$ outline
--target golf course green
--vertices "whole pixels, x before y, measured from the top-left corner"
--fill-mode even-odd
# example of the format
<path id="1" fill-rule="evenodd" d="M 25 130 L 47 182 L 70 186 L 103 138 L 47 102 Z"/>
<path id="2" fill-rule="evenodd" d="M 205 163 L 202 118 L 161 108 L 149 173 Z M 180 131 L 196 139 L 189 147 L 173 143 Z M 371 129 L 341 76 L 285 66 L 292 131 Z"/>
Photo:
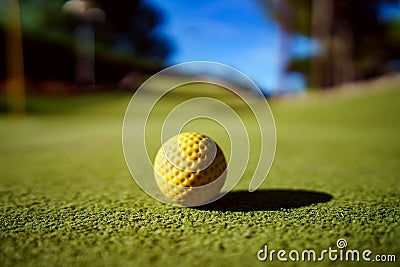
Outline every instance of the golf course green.
<path id="1" fill-rule="evenodd" d="M 310 93 L 302 97 L 271 99 L 270 105 L 274 115 L 277 133 L 277 146 L 275 159 L 269 175 L 259 190 L 250 194 L 247 190 L 251 177 L 246 173 L 234 190 L 218 201 L 208 205 L 195 208 L 175 207 L 155 200 L 142 191 L 132 178 L 125 164 L 121 143 L 122 123 L 130 95 L 123 93 L 115 93 L 60 97 L 29 97 L 25 119 L 15 120 L 2 113 L 0 119 L 0 266 L 263 266 L 374 266 L 373 262 L 362 261 L 361 252 L 371 250 L 370 260 L 376 260 L 375 255 L 384 255 L 388 262 L 394 254 L 396 262 L 374 263 L 378 266 L 398 266 L 400 259 L 400 86 L 399 76 L 360 85 L 353 89 L 324 93 Z M 322 261 L 292 260 L 287 257 L 291 250 L 315 250 L 318 259 L 322 250 L 338 249 L 337 242 L 340 238 L 347 241 L 347 250 L 360 250 L 360 261 L 330 260 L 327 253 Z M 269 250 L 276 250 L 272 260 L 261 261 L 256 257 L 266 244 Z M 286 250 L 287 263 L 277 260 L 278 250 Z M 160 140 L 156 130 L 153 138 Z"/>

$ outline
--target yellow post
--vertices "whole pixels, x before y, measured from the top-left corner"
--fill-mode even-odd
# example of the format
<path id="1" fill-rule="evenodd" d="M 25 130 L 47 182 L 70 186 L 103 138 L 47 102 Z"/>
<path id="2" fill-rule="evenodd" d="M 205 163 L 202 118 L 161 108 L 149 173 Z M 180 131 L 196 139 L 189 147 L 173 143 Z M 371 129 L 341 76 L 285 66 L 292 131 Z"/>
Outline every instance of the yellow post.
<path id="1" fill-rule="evenodd" d="M 24 71 L 23 52 L 22 37 L 20 17 L 19 0 L 7 0 L 7 7 L 5 27 L 5 39 L 6 61 L 7 72 L 6 89 L 7 99 L 9 111 L 12 117 L 23 117 L 25 114 L 25 84 Z"/>

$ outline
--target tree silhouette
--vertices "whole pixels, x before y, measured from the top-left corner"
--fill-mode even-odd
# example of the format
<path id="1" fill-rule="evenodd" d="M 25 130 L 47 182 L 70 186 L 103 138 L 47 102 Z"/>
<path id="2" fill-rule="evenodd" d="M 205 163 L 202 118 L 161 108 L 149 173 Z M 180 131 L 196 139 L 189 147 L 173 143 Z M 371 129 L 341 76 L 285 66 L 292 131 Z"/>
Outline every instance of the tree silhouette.
<path id="1" fill-rule="evenodd" d="M 380 12 L 382 4 L 398 3 L 398 0 L 354 0 L 350 1 L 342 0 L 285 0 L 281 1 L 268 1 L 267 8 L 284 31 L 290 35 L 301 34 L 316 39 L 322 48 L 310 58 L 293 58 L 287 67 L 287 71 L 298 71 L 303 73 L 307 79 L 309 85 L 316 88 L 333 86 L 351 81 L 378 76 L 388 71 L 387 64 L 393 58 L 400 58 L 399 46 L 400 37 L 396 32 L 400 26 L 392 20 L 382 20 Z M 277 8 L 277 2 L 285 2 L 286 9 Z"/>
<path id="2" fill-rule="evenodd" d="M 96 80 L 101 82 L 118 81 L 131 69 L 135 69 L 140 72 L 153 72 L 158 70 L 172 50 L 170 42 L 158 28 L 163 22 L 162 12 L 143 0 L 71 0 L 98 7 L 105 15 L 105 20 L 101 23 L 94 20 L 88 21 L 87 18 L 68 15 L 63 12 L 63 8 L 68 1 L 62 0 L 20 0 L 22 29 L 24 49 L 25 74 L 36 79 L 51 79 L 74 80 L 75 56 L 75 39 L 74 32 L 81 23 L 89 23 L 93 27 L 95 34 L 96 60 Z M 5 48 L 3 40 L 6 23 L 2 18 L 7 12 L 7 1 L 0 5 L 0 48 L 3 52 Z M 0 54 L 0 75 L 5 76 L 4 62 L 7 52 Z"/>
<path id="3" fill-rule="evenodd" d="M 158 26 L 163 22 L 163 17 L 161 12 L 157 9 L 144 1 L 138 0 L 97 0 L 96 2 L 105 13 L 106 17 L 104 24 L 97 28 L 97 32 L 98 40 L 116 49 L 128 52 L 132 52 L 141 57 L 145 57 L 156 60 L 164 60 L 172 50 L 169 42 L 162 36 L 158 30 Z"/>

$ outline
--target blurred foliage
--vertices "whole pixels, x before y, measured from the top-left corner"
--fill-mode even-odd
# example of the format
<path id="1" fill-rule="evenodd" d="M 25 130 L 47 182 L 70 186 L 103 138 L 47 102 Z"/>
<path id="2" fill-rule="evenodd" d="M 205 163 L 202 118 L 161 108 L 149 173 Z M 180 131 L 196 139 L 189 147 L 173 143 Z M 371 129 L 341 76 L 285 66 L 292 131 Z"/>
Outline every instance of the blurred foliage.
<path id="1" fill-rule="evenodd" d="M 273 19 L 279 23 L 283 30 L 289 33 L 298 33 L 304 35 L 311 36 L 311 26 L 312 4 L 312 0 L 299 0 L 295 1 L 287 0 L 271 0 L 273 1 L 266 0 L 262 0 L 262 4 L 264 4 L 264 6 L 272 16 Z M 294 8 L 293 4 L 297 5 Z"/>
<path id="2" fill-rule="evenodd" d="M 105 81 L 110 80 L 116 81 L 120 79 L 131 69 L 136 68 L 140 71 L 144 69 L 151 72 L 154 66 L 161 66 L 172 50 L 171 44 L 158 28 L 164 21 L 161 11 L 144 1 L 140 0 L 115 0 L 111 1 L 103 0 L 92 1 L 86 0 L 71 0 L 78 2 L 86 3 L 103 11 L 105 15 L 105 21 L 90 21 L 82 15 L 74 16 L 63 11 L 63 6 L 70 1 L 58 0 L 20 0 L 20 8 L 24 47 L 25 71 L 26 75 L 41 79 L 57 79 L 72 80 L 75 66 L 74 46 L 76 45 L 75 34 L 79 25 L 90 24 L 94 27 L 96 44 L 96 69 L 110 69 L 110 78 L 107 71 L 100 71 L 100 78 Z M 8 26 L 7 19 L 7 2 L 12 0 L 0 1 L 0 50 L 4 51 L 5 30 Z M 6 54 L 0 53 L 0 77 L 4 77 L 6 73 L 4 61 Z M 109 67 L 115 65 L 114 69 Z"/>
<path id="3" fill-rule="evenodd" d="M 350 81 L 375 77 L 394 70 L 388 63 L 394 59 L 400 59 L 400 19 L 395 17 L 382 19 L 381 6 L 399 4 L 399 0 L 354 0 L 350 1 L 342 0 L 292 0 L 270 1 L 262 0 L 268 11 L 281 27 L 284 32 L 291 36 L 301 34 L 317 40 L 320 47 L 319 51 L 314 51 L 312 58 L 297 58 L 293 56 L 287 67 L 287 71 L 298 71 L 304 74 L 309 85 L 313 87 L 328 87 Z"/>
<path id="4" fill-rule="evenodd" d="M 163 15 L 159 10 L 140 0 L 98 0 L 99 7 L 106 12 L 106 19 L 103 26 L 98 28 L 98 32 L 99 40 L 115 48 L 119 48 L 126 51 L 133 51 L 137 54 L 157 60 L 163 60 L 171 51 L 171 44 L 162 36 L 158 30 L 158 26 L 163 23 Z"/>
<path id="5" fill-rule="evenodd" d="M 396 41 L 395 42 L 400 40 L 400 17 L 394 19 L 389 22 L 387 31 L 388 36 L 390 36 L 390 40 Z M 397 44 L 398 46 L 398 43 Z"/>

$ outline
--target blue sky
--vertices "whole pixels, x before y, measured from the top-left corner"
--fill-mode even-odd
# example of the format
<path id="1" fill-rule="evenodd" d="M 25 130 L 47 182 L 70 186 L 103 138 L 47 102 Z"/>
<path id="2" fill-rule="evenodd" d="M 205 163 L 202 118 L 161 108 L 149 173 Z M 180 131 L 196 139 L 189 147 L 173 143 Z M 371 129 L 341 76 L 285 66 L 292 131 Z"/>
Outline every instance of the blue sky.
<path id="1" fill-rule="evenodd" d="M 397 3 L 387 4 L 382 5 L 380 11 L 380 16 L 382 20 L 386 20 L 395 18 L 396 17 L 398 18 L 400 15 L 400 1 L 397 1 Z"/>
<path id="2" fill-rule="evenodd" d="M 280 52 L 280 34 L 278 26 L 268 16 L 257 1 L 241 0 L 205 0 L 199 1 L 177 0 L 173 1 L 157 0 L 149 0 L 165 14 L 165 21 L 160 30 L 172 40 L 176 49 L 170 58 L 169 63 L 177 63 L 202 60 L 214 61 L 235 67 L 250 77 L 261 87 L 268 90 L 274 90 L 278 88 L 280 78 L 283 68 L 283 59 Z M 296 38 L 298 44 L 294 52 L 298 54 L 306 53 L 310 42 L 305 38 Z M 292 85 L 296 88 L 303 87 L 301 78 L 292 75 Z"/>
<path id="3" fill-rule="evenodd" d="M 290 91 L 302 91 L 305 86 L 302 74 L 284 74 L 284 68 L 285 56 L 292 55 L 299 57 L 310 55 L 314 51 L 318 51 L 318 46 L 307 37 L 303 36 L 291 37 L 291 47 L 286 48 L 286 53 L 282 53 L 281 43 L 282 35 L 277 24 L 271 19 L 258 0 L 203 0 L 199 1 L 179 0 L 170 1 L 162 0 L 148 0 L 164 13 L 166 21 L 159 30 L 173 41 L 175 49 L 169 60 L 170 64 L 180 63 L 190 61 L 214 61 L 232 66 L 238 69 L 255 81 L 264 91 L 274 91 L 282 87 Z M 400 0 L 397 4 L 383 5 L 381 9 L 381 19 L 387 19 L 400 14 Z"/>

